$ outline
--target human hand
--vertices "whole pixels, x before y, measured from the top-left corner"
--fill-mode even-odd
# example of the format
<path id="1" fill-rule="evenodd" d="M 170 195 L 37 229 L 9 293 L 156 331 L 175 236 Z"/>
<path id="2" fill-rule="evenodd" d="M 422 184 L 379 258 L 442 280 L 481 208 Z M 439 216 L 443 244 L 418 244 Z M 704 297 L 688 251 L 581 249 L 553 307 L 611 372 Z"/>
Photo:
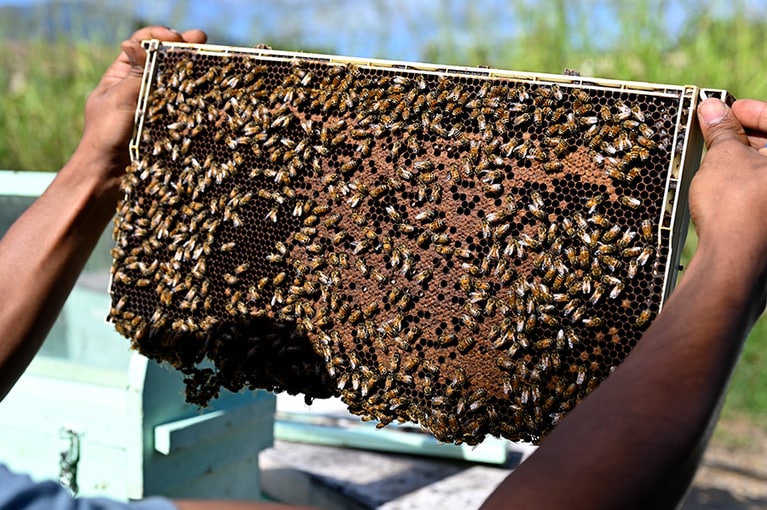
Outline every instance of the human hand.
<path id="1" fill-rule="evenodd" d="M 122 50 L 119 56 L 103 75 L 99 83 L 88 98 L 85 108 L 85 124 L 83 136 L 75 154 L 84 158 L 88 164 L 97 163 L 91 167 L 107 172 L 106 179 L 111 177 L 118 181 L 129 161 L 128 143 L 133 130 L 134 116 L 143 73 L 146 54 L 140 43 L 146 39 L 156 39 L 175 42 L 204 43 L 207 37 L 205 33 L 199 30 L 191 30 L 181 33 L 165 27 L 154 26 L 140 29 L 121 45 Z"/>
<path id="2" fill-rule="evenodd" d="M 764 147 L 767 136 L 767 103 L 753 100 L 737 100 L 730 109 L 717 99 L 707 99 L 699 105 L 698 114 L 702 130 L 708 149 L 700 169 L 692 182 L 690 192 L 690 209 L 699 238 L 699 248 L 710 249 L 729 258 L 737 256 L 746 263 L 758 262 L 761 266 L 755 269 L 762 271 L 767 259 L 764 255 L 767 251 L 767 153 Z"/>

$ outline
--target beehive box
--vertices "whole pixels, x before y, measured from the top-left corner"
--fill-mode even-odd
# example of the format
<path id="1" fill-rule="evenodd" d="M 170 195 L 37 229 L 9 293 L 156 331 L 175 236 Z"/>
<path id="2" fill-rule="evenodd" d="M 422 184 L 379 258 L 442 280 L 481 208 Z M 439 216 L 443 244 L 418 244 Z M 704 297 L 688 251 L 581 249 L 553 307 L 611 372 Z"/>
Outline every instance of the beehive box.
<path id="1" fill-rule="evenodd" d="M 536 443 L 625 358 L 660 309 L 674 282 L 688 217 L 684 209 L 687 187 L 702 150 L 693 112 L 701 90 L 696 87 L 620 82 L 570 76 L 532 74 L 250 49 L 151 42 L 131 150 L 133 162 L 125 178 L 116 223 L 110 320 L 144 355 L 169 362 L 187 375 L 187 399 L 204 405 L 219 389 L 264 388 L 316 397 L 340 396 L 354 414 L 384 425 L 395 420 L 417 422 L 443 441 L 476 444 L 487 434 Z"/>
<path id="2" fill-rule="evenodd" d="M 247 394 L 223 393 L 203 411 L 183 401 L 183 376 L 132 351 L 110 325 L 103 323 L 103 315 L 110 302 L 107 289 L 113 242 L 108 232 L 101 236 L 54 324 L 31 363 L 0 404 L 0 457 L 9 468 L 38 480 L 57 480 L 81 496 L 135 499 L 156 495 L 187 499 L 197 497 L 255 499 L 260 498 L 258 455 L 273 444 L 275 396 L 263 391 Z M 45 190 L 57 175 L 52 172 L 0 171 L 0 237 Z M 248 473 L 238 477 L 231 473 Z"/>

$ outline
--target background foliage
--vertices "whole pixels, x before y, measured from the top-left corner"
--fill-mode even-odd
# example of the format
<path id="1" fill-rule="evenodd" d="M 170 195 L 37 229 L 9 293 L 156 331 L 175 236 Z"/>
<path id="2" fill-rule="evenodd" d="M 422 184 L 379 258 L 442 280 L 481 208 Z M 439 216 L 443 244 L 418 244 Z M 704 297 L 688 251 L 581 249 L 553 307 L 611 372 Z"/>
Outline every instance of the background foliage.
<path id="1" fill-rule="evenodd" d="M 168 11 L 130 11 L 100 8 L 84 2 L 53 3 L 29 13 L 0 11 L 0 107 L 0 169 L 54 171 L 62 166 L 80 139 L 84 101 L 118 51 L 117 40 L 128 36 L 134 26 L 155 23 L 206 28 L 213 43 L 247 45 L 263 41 L 276 48 L 327 52 L 464 65 L 485 65 L 522 71 L 559 73 L 566 68 L 579 69 L 582 74 L 617 79 L 683 84 L 727 89 L 737 97 L 767 98 L 767 76 L 762 67 L 767 50 L 765 16 L 750 1 L 641 0 L 629 3 L 618 0 L 588 0 L 581 2 L 553 0 L 476 1 L 430 0 L 419 11 L 403 0 L 361 2 L 372 20 L 351 15 L 332 17 L 328 13 L 352 8 L 345 0 L 315 3 L 304 0 L 253 2 L 247 10 L 242 2 L 221 0 L 214 15 L 204 18 L 182 2 L 174 2 Z M 764 321 L 755 328 L 734 377 L 724 413 L 750 416 L 754 421 L 767 413 L 767 329 Z M 237 19 L 259 37 L 238 38 L 227 29 Z M 695 240 L 693 235 L 686 248 L 687 256 L 694 250 Z M 79 5 L 83 11 L 73 15 L 70 9 Z"/>

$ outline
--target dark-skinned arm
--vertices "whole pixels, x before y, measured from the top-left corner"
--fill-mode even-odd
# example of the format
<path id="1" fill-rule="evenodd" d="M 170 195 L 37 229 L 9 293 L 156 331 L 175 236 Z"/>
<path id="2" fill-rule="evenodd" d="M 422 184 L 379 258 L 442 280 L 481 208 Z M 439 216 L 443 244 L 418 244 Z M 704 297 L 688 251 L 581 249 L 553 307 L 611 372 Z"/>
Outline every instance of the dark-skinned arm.
<path id="1" fill-rule="evenodd" d="M 51 328 L 96 242 L 114 214 L 119 194 L 119 184 L 129 160 L 128 143 L 133 127 L 133 120 L 146 55 L 139 42 L 147 38 L 179 42 L 205 43 L 206 35 L 197 29 L 182 34 L 163 27 L 149 27 L 137 31 L 130 39 L 122 44 L 122 52 L 106 72 L 86 103 L 84 133 L 76 150 L 69 161 L 59 172 L 49 187 L 11 227 L 0 241 L 0 331 L 4 332 L 0 340 L 0 400 L 8 393 L 36 353 Z M 173 503 L 181 510 L 278 510 L 287 506 L 254 502 L 203 501 L 182 501 Z"/>
<path id="2" fill-rule="evenodd" d="M 205 33 L 196 30 L 181 34 L 163 27 L 150 27 L 138 31 L 122 45 L 122 52 L 106 72 L 86 102 L 84 132 L 76 151 L 41 197 L 14 223 L 0 242 L 0 330 L 4 332 L 0 344 L 0 399 L 6 395 L 36 353 L 60 311 L 90 253 L 114 212 L 118 196 L 120 179 L 129 160 L 127 148 L 133 125 L 133 119 L 142 76 L 145 53 L 139 44 L 142 39 L 155 38 L 173 41 L 205 42 Z"/>
<path id="3" fill-rule="evenodd" d="M 482 509 L 675 509 L 686 493 L 718 415 L 725 390 L 747 334 L 764 308 L 767 276 L 767 158 L 758 150 L 764 146 L 767 111 L 764 103 L 753 101 L 736 102 L 731 110 L 715 99 L 703 102 L 698 112 L 709 150 L 691 186 L 690 207 L 699 237 L 699 246 L 681 280 L 662 311 L 625 362 L 545 439 L 539 449 L 500 485 Z"/>

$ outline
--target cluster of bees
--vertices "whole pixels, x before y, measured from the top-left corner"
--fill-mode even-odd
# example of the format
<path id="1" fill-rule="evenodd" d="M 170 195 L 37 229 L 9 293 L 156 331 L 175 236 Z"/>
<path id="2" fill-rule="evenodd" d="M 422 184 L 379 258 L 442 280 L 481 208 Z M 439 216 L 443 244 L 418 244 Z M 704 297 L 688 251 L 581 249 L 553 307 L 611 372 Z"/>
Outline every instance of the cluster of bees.
<path id="1" fill-rule="evenodd" d="M 336 63 L 316 59 L 203 52 L 181 46 L 156 51 L 156 69 L 147 88 L 137 155 L 126 175 L 116 221 L 110 321 L 142 352 L 187 373 L 188 400 L 204 405 L 219 389 L 264 388 L 315 397 L 340 396 L 352 412 L 383 426 L 394 421 L 418 422 L 441 441 L 476 444 L 488 434 L 536 443 L 622 361 L 659 310 L 669 231 L 659 227 L 666 195 L 664 189 L 678 100 L 567 82 L 552 83 Z"/>

